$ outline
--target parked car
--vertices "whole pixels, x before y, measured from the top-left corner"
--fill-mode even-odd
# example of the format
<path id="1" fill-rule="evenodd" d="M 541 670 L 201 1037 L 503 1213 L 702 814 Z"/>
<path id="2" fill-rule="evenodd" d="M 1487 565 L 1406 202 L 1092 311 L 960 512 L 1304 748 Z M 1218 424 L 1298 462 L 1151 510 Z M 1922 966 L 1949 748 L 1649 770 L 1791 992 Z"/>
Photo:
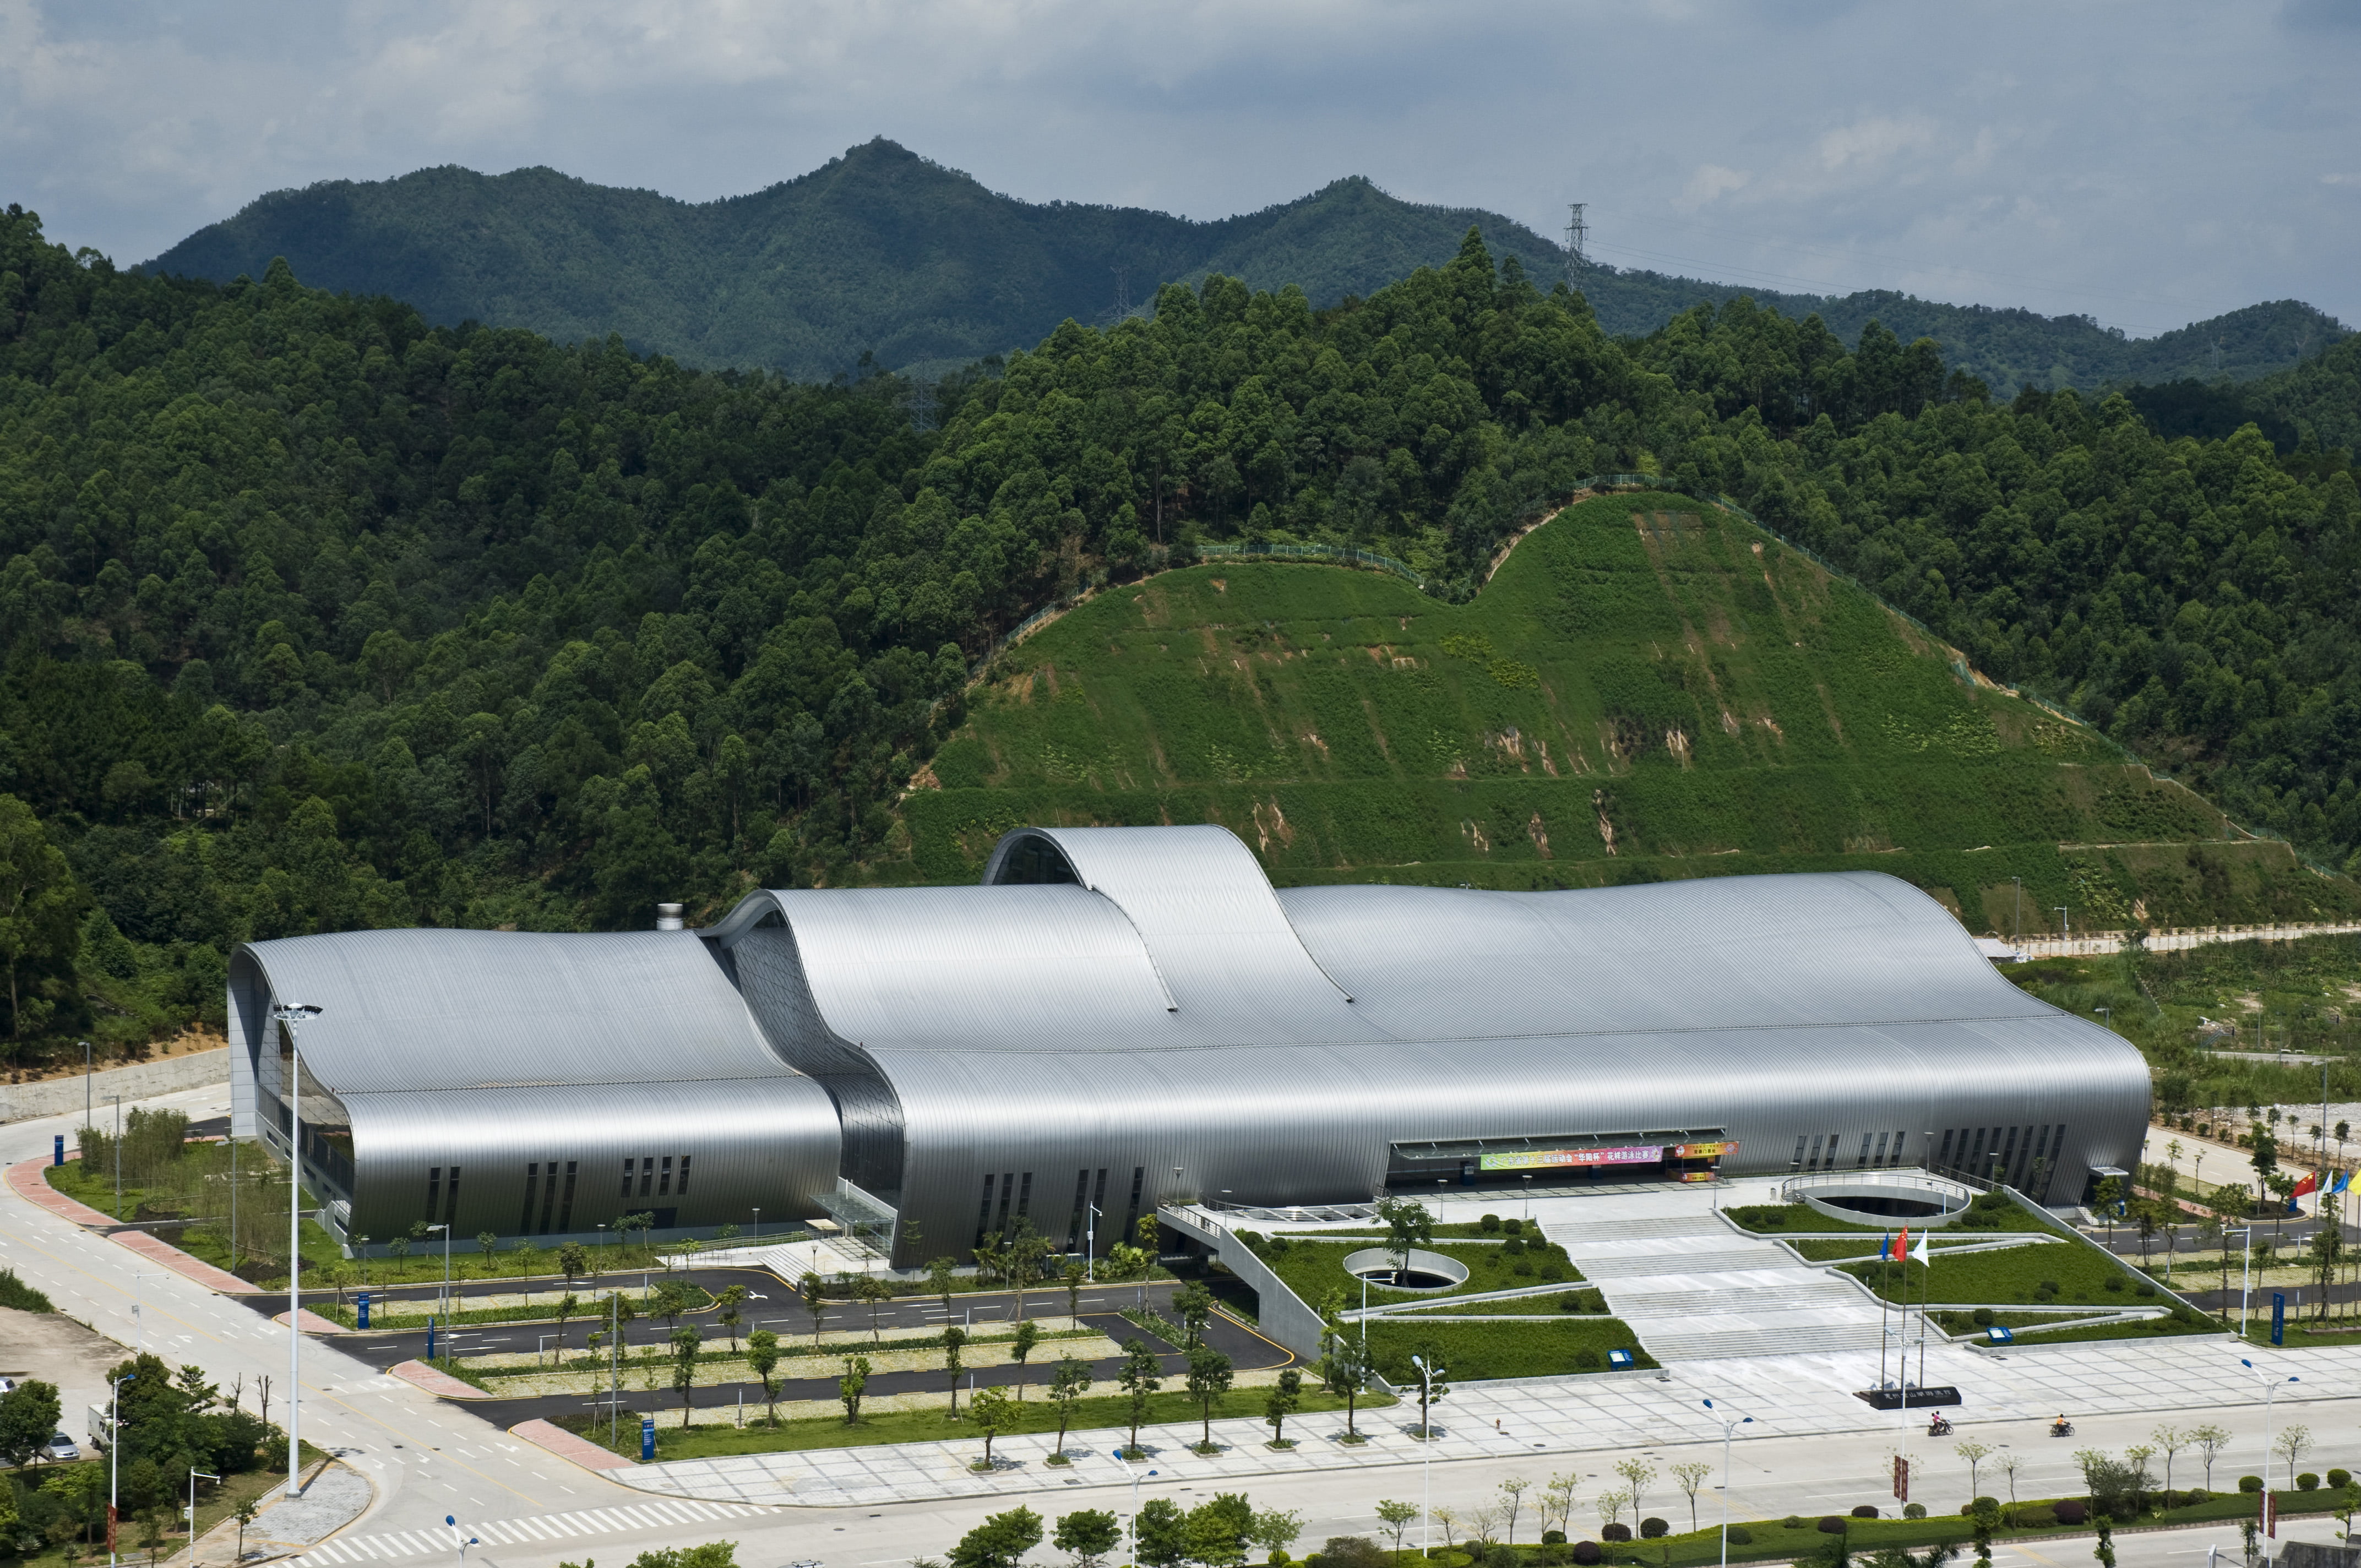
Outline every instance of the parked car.
<path id="1" fill-rule="evenodd" d="M 53 1462 L 75 1461 L 81 1458 L 80 1449 L 67 1433 L 60 1431 L 53 1434 L 42 1452 L 43 1457 Z"/>

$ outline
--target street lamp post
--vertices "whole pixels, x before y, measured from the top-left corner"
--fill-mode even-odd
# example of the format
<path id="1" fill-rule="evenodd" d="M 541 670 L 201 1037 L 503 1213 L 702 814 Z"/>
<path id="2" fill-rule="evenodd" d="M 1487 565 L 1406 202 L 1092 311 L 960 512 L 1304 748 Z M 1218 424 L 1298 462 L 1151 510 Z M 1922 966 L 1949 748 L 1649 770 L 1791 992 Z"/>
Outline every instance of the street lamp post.
<path id="1" fill-rule="evenodd" d="M 1139 1506 L 1138 1496 L 1139 1486 L 1143 1478 L 1152 1478 L 1159 1474 L 1155 1469 L 1145 1471 L 1145 1476 L 1136 1469 L 1119 1448 L 1114 1453 L 1117 1463 L 1122 1465 L 1130 1480 L 1131 1491 L 1131 1511 L 1126 1520 L 1127 1561 L 1136 1563 L 1137 1559 L 1136 1524 Z"/>
<path id="2" fill-rule="evenodd" d="M 1720 1557 L 1722 1568 L 1727 1568 L 1731 1456 L 1731 1442 L 1736 1425 L 1752 1424 L 1752 1417 L 1730 1417 L 1723 1414 L 1709 1398 L 1703 1400 L 1704 1405 L 1724 1427 L 1725 1440 L 1724 1480 L 1722 1486 L 1722 1515 Z"/>
<path id="3" fill-rule="evenodd" d="M 1432 1375 L 1440 1367 L 1430 1367 L 1421 1355 L 1413 1354 L 1411 1358 L 1412 1365 L 1418 1369 L 1422 1387 L 1422 1413 L 1421 1433 L 1422 1454 L 1423 1490 L 1422 1507 L 1422 1555 L 1431 1552 L 1432 1446 L 1431 1414 Z"/>
<path id="4" fill-rule="evenodd" d="M 466 1553 L 468 1547 L 479 1543 L 478 1538 L 469 1534 L 463 1540 L 459 1539 L 461 1532 L 456 1523 L 456 1515 L 446 1515 L 445 1525 L 452 1529 L 457 1550 L 459 1568 L 464 1568 Z"/>
<path id="5" fill-rule="evenodd" d="M 1086 1204 L 1086 1282 L 1094 1283 L 1094 1252 L 1095 1219 L 1104 1215 L 1094 1205 Z"/>
<path id="6" fill-rule="evenodd" d="M 114 1218 L 119 1223 L 122 1219 L 122 1116 L 121 1108 L 122 1095 L 109 1096 L 115 1111 L 115 1129 L 114 1138 L 114 1177 L 115 1193 Z"/>
<path id="7" fill-rule="evenodd" d="M 447 1223 L 428 1225 L 429 1232 L 441 1232 L 445 1238 L 445 1271 L 438 1301 L 438 1308 L 447 1321 L 450 1311 L 450 1247 L 451 1225 Z"/>
<path id="8" fill-rule="evenodd" d="M 192 1568 L 195 1568 L 197 1538 L 194 1528 L 194 1489 L 196 1480 L 200 1478 L 214 1480 L 218 1485 L 222 1478 L 219 1475 L 203 1472 L 192 1467 L 189 1472 L 188 1488 L 189 1492 L 187 1509 L 189 1542 L 189 1561 Z"/>
<path id="9" fill-rule="evenodd" d="M 290 1497 L 301 1497 L 300 1417 L 300 1365 L 301 1194 L 300 1027 L 323 1013 L 320 1005 L 294 1003 L 275 1008 L 272 1016 L 288 1033 L 289 1068 L 285 1089 L 289 1106 L 288 1147 L 290 1182 L 289 1278 L 288 1478 L 285 1495 Z"/>
<path id="10" fill-rule="evenodd" d="M 2271 1458 L 2270 1433 L 2273 1398 L 2281 1381 L 2291 1384 L 2301 1381 L 2299 1376 L 2290 1376 L 2282 1379 L 2275 1378 L 2255 1367 L 2251 1360 L 2241 1358 L 2241 1365 L 2255 1373 L 2267 1396 L 2264 1429 L 2265 1459 L 2264 1471 L 2264 1497 L 2267 1504 L 2270 1492 Z"/>
<path id="11" fill-rule="evenodd" d="M 2252 1225 L 2234 1231 L 2224 1226 L 2223 1234 L 2225 1247 L 2229 1237 L 2234 1233 L 2240 1238 L 2242 1255 L 2242 1281 L 2239 1332 L 2242 1340 L 2247 1330 L 2248 1308 L 2251 1291 L 2252 1256 Z"/>
<path id="12" fill-rule="evenodd" d="M 108 1444 L 109 1470 L 108 1544 L 110 1568 L 116 1563 L 115 1541 L 116 1533 L 121 1423 L 119 1412 L 120 1387 L 123 1384 L 136 1379 L 136 1373 L 111 1381 Z"/>

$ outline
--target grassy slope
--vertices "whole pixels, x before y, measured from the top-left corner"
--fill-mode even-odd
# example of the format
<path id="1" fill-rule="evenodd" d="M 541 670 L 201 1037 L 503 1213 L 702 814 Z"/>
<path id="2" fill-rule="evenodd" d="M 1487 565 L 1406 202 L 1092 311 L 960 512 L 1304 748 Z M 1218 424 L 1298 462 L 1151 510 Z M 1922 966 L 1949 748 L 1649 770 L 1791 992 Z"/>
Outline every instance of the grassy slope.
<path id="1" fill-rule="evenodd" d="M 1676 497 L 1612 496 L 1586 501 L 1529 535 L 1472 604 L 1444 606 L 1394 578 L 1318 565 L 1231 564 L 1177 572 L 1102 594 L 1014 649 L 931 770 L 941 784 L 905 802 L 918 872 L 930 882 L 972 881 L 999 833 L 1020 823 L 1222 822 L 1257 848 L 1276 882 L 1396 881 L 1535 888 L 1744 872 L 1868 867 L 1904 876 L 1962 910 L 1971 928 L 2009 930 L 2015 875 L 2034 929 L 2048 905 L 2070 903 L 2094 926 L 2127 921 L 2139 907 L 2161 925 L 2334 914 L 2361 906 L 2361 890 L 2301 871 L 2279 845 L 2229 844 L 2221 815 L 2187 791 L 2156 783 L 2092 734 L 1967 679 L 1936 646 L 1858 590 L 1741 522 Z"/>

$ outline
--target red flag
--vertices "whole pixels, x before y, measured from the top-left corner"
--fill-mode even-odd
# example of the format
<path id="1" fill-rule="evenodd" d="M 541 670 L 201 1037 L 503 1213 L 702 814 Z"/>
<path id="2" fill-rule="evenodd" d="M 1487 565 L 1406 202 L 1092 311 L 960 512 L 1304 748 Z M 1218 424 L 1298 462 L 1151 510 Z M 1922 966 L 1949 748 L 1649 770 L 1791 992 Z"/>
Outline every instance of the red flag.
<path id="1" fill-rule="evenodd" d="M 1906 1261 L 1908 1249 L 1908 1232 L 1906 1226 L 1902 1229 L 1896 1242 L 1893 1255 L 1895 1259 Z"/>
<path id="2" fill-rule="evenodd" d="M 2291 1197 L 2301 1197 L 2316 1191 L 2318 1188 L 2318 1175 L 2307 1173 L 2298 1183 L 2291 1193 Z"/>

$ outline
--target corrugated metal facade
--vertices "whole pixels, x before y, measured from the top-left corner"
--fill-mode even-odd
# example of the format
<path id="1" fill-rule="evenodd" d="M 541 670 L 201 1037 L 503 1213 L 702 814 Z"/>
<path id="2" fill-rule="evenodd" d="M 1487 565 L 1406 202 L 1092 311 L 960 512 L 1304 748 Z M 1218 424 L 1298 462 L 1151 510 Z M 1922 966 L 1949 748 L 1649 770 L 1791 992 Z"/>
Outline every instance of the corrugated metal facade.
<path id="1" fill-rule="evenodd" d="M 417 1192 L 445 1127 L 472 1129 L 509 1187 L 489 1203 L 521 1212 L 520 1164 L 551 1125 L 646 1138 L 575 1095 L 620 1092 L 660 1118 L 701 1126 L 698 1202 L 680 1208 L 682 1228 L 749 1219 L 703 1201 L 808 1212 L 838 1174 L 896 1207 L 898 1263 L 923 1261 L 1026 1219 L 1059 1245 L 1079 1247 L 1091 1205 L 1101 1251 L 1159 1204 L 1202 1198 L 1277 1205 L 1363 1198 L 1389 1179 L 1458 1179 L 1461 1149 L 1717 1139 L 1736 1141 L 1732 1172 L 1911 1163 L 2007 1174 L 2070 1197 L 2093 1164 L 2127 1164 L 2146 1126 L 2147 1073 L 2128 1043 L 2028 997 L 1997 975 L 1947 912 L 1905 883 L 1869 873 L 1721 879 L 1549 894 L 1364 886 L 1273 891 L 1246 849 L 1221 828 L 1021 829 L 1002 840 L 981 887 L 755 893 L 709 931 L 590 938 L 398 931 L 257 945 L 231 978 L 234 1018 L 268 992 L 328 1007 L 305 1036 L 307 1065 L 350 1112 L 362 1191 Z M 258 1102 L 275 1106 L 280 1068 L 257 1036 L 249 1053 Z M 494 1111 L 435 1119 L 431 1107 L 478 1096 Z"/>

